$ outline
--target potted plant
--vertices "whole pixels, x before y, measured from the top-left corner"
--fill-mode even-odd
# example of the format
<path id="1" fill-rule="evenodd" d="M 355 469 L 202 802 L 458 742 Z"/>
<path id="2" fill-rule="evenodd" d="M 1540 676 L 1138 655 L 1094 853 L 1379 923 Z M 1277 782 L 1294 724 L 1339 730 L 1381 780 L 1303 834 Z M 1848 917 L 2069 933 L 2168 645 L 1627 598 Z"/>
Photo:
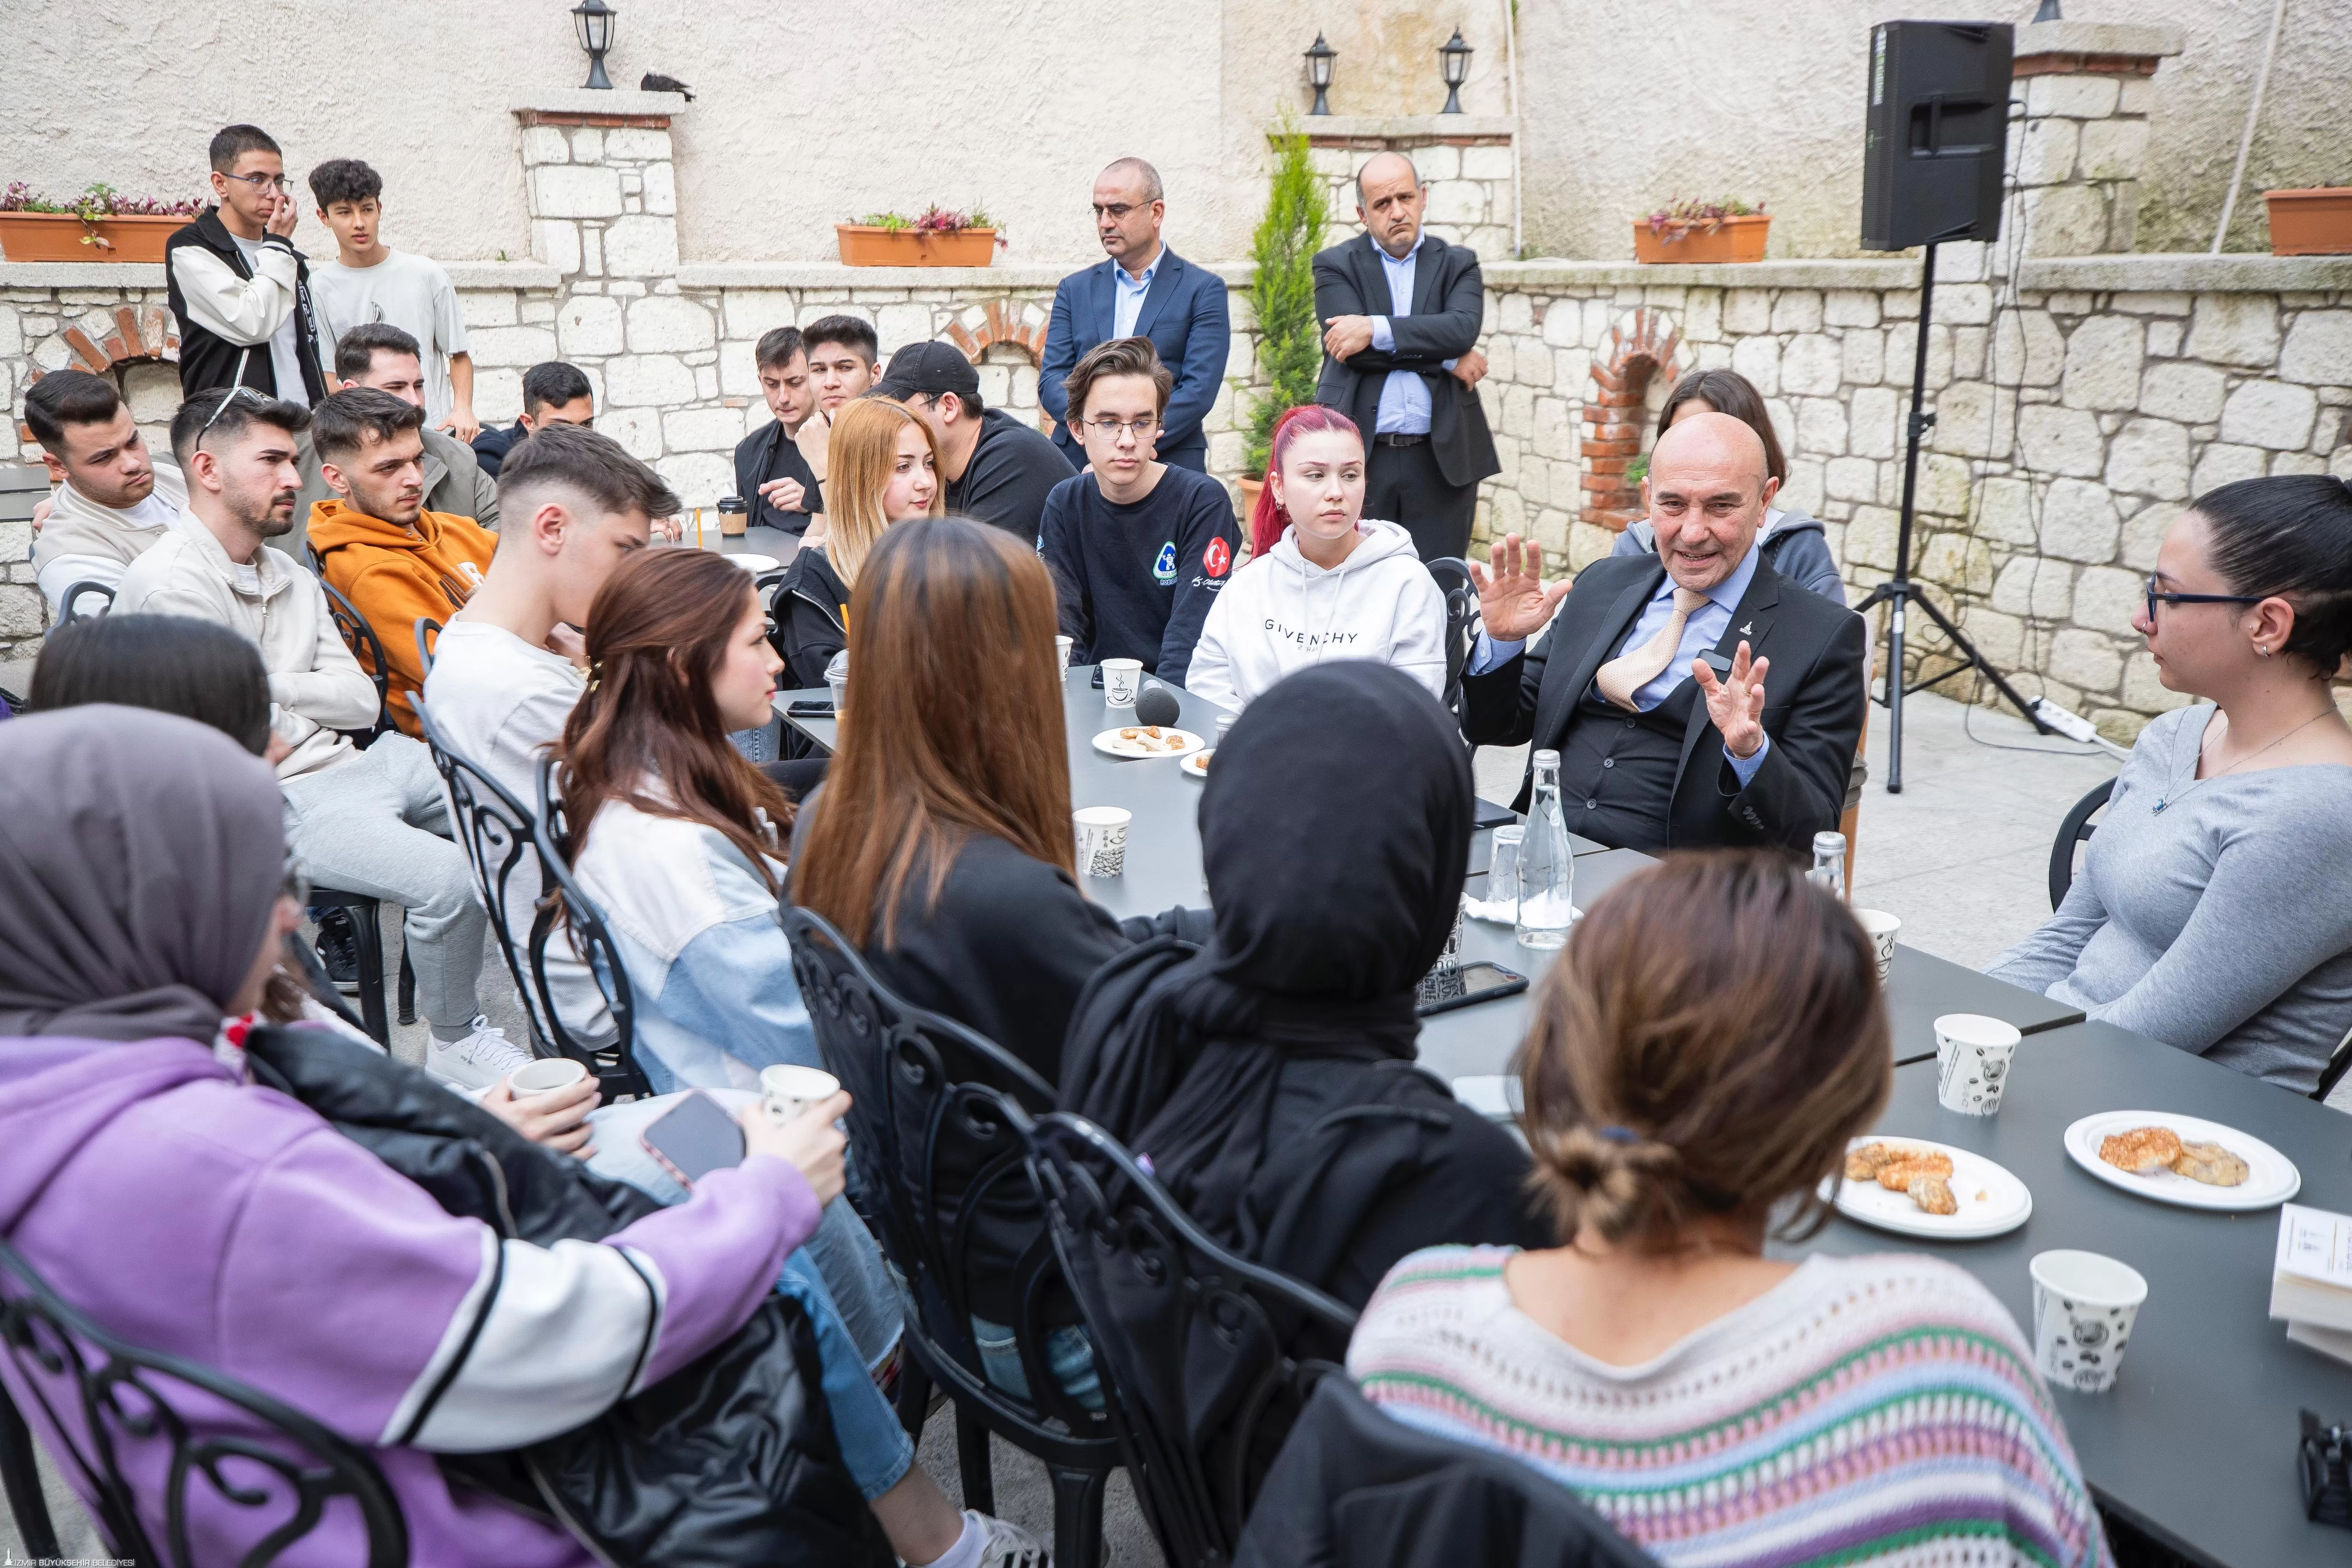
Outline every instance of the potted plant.
<path id="1" fill-rule="evenodd" d="M 944 209 L 935 204 L 913 219 L 896 212 L 871 213 L 853 223 L 835 225 L 841 261 L 847 266 L 949 267 L 984 267 L 990 265 L 995 249 L 1008 243 L 988 214 L 976 204 L 969 213 Z"/>
<path id="2" fill-rule="evenodd" d="M 2352 255 L 2352 187 L 2322 187 L 2265 191 L 2273 255 Z"/>
<path id="3" fill-rule="evenodd" d="M 1286 123 L 1272 139 L 1276 159 L 1270 176 L 1268 204 L 1254 235 L 1252 303 L 1260 335 L 1257 358 L 1268 379 L 1265 390 L 1251 399 L 1245 429 L 1244 476 L 1241 481 L 1244 518 L 1254 511 L 1265 472 L 1274 424 L 1286 409 L 1312 401 L 1322 358 L 1320 322 L 1317 317 L 1312 262 L 1328 220 L 1328 193 L 1313 166 L 1306 135 Z"/>
<path id="4" fill-rule="evenodd" d="M 163 262 L 166 238 L 202 210 L 195 201 L 124 197 L 104 183 L 93 183 L 74 202 L 56 202 L 32 191 L 25 182 L 13 182 L 0 194 L 0 253 L 12 262 L 87 261 Z"/>
<path id="5" fill-rule="evenodd" d="M 1770 218 L 1759 204 L 1754 206 L 1731 196 L 1712 202 L 1676 200 L 1633 224 L 1635 260 L 1642 264 L 1755 263 L 1763 257 Z"/>

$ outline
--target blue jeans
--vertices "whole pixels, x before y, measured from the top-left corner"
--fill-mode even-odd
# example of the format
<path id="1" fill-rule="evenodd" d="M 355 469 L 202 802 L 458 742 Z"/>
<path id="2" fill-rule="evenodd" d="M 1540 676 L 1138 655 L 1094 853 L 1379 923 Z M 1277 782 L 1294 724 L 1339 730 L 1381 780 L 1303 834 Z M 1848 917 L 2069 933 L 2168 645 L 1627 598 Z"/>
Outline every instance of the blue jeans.
<path id="1" fill-rule="evenodd" d="M 1088 1411 L 1103 1411 L 1105 1403 L 1089 1342 L 1081 1327 L 1067 1325 L 1048 1331 L 1044 1346 L 1047 1369 L 1063 1392 Z M 987 1382 L 1025 1401 L 1033 1396 L 1018 1351 L 1015 1330 L 973 1315 L 971 1323 Z"/>
<path id="2" fill-rule="evenodd" d="M 898 1293 L 873 1239 L 845 1199 L 827 1204 L 817 1234 L 789 1256 L 775 1288 L 802 1305 L 817 1331 L 822 1385 L 846 1467 L 869 1502 L 899 1482 L 914 1463 L 915 1448 L 871 1376 L 897 1343 L 902 1324 Z M 601 1107 L 591 1114 L 597 1153 L 587 1164 L 599 1174 L 632 1185 L 667 1206 L 686 1202 L 689 1193 L 645 1150 L 639 1138 L 644 1127 L 676 1103 L 671 1095 Z M 760 1098 L 754 1092 L 705 1090 L 734 1113 Z"/>

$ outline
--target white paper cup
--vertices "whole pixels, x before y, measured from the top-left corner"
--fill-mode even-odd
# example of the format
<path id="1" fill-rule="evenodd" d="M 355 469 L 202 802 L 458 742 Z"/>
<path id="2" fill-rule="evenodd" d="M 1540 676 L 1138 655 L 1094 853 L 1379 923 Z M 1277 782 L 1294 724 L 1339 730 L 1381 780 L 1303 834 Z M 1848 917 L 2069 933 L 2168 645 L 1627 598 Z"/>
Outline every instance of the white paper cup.
<path id="1" fill-rule="evenodd" d="M 1852 913 L 1873 944 L 1878 977 L 1884 984 L 1889 976 L 1894 956 L 1896 938 L 1902 925 L 1899 918 L 1888 913 L 1873 909 L 1854 908 Z"/>
<path id="2" fill-rule="evenodd" d="M 1076 836 L 1076 867 L 1081 875 L 1110 878 L 1123 874 L 1124 861 L 1132 813 L 1125 809 L 1111 807 L 1087 807 L 1072 812 Z"/>
<path id="3" fill-rule="evenodd" d="M 2139 1309 L 2148 1294 L 2147 1281 L 2138 1271 L 2114 1258 L 2084 1250 L 2059 1249 L 2035 1254 L 2028 1265 L 2032 1284 L 2036 1368 L 2052 1386 L 2084 1393 L 2103 1393 L 2113 1386 Z"/>
<path id="4" fill-rule="evenodd" d="M 1057 669 L 1066 675 L 1074 645 L 1074 639 L 1068 636 L 1057 635 L 1055 639 L 1057 659 Z"/>
<path id="5" fill-rule="evenodd" d="M 775 1122 L 786 1123 L 796 1119 L 804 1110 L 839 1092 L 840 1082 L 835 1076 L 821 1070 L 798 1065 L 778 1064 L 763 1068 L 759 1077 L 767 1115 Z"/>
<path id="6" fill-rule="evenodd" d="M 1114 708 L 1132 708 L 1139 693 L 1142 667 L 1140 661 L 1133 659 L 1105 659 L 1102 664 L 1106 706 Z"/>
<path id="7" fill-rule="evenodd" d="M 1990 1116 L 1998 1113 L 2021 1037 L 2019 1030 L 1999 1019 L 1976 1015 L 1958 1014 L 1938 1017 L 1935 1024 L 1937 1043 L 1938 1102 L 1945 1108 L 1966 1115 Z"/>
<path id="8" fill-rule="evenodd" d="M 513 1072 L 509 1079 L 509 1092 L 518 1098 L 554 1092 L 577 1083 L 590 1076 L 587 1068 L 578 1061 L 563 1057 L 551 1057 L 534 1060 Z"/>

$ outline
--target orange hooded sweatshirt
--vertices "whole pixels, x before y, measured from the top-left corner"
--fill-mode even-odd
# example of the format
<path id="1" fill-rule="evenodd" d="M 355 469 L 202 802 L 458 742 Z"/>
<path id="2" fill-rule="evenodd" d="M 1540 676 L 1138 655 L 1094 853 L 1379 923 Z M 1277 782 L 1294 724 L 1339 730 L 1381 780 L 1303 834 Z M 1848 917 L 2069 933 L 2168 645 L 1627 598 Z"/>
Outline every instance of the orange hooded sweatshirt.
<path id="1" fill-rule="evenodd" d="M 334 498 L 315 502 L 309 518 L 309 544 L 318 555 L 325 581 L 350 601 L 378 635 L 388 664 L 387 712 L 400 729 L 412 737 L 421 733 L 410 700 L 425 678 L 415 638 L 415 622 L 422 617 L 444 623 L 484 580 L 497 537 L 467 517 L 423 511 L 413 528 L 378 519 Z M 354 649 L 363 665 L 370 662 L 365 649 Z"/>

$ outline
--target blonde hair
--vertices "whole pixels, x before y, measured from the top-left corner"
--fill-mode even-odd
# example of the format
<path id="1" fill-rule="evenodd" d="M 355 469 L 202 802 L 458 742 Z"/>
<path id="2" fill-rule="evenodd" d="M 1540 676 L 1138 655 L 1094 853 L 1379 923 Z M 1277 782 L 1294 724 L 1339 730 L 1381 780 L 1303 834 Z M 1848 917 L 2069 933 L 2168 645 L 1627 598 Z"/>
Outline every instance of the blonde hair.
<path id="1" fill-rule="evenodd" d="M 883 510 L 883 497 L 895 473 L 899 432 L 909 425 L 920 432 L 937 471 L 940 461 L 936 440 L 925 420 L 902 403 L 887 398 L 867 397 L 850 402 L 835 421 L 827 442 L 828 475 L 824 487 L 829 531 L 824 548 L 827 560 L 845 585 L 854 589 L 859 569 L 890 521 Z M 943 517 L 944 472 L 940 472 L 928 515 Z"/>

